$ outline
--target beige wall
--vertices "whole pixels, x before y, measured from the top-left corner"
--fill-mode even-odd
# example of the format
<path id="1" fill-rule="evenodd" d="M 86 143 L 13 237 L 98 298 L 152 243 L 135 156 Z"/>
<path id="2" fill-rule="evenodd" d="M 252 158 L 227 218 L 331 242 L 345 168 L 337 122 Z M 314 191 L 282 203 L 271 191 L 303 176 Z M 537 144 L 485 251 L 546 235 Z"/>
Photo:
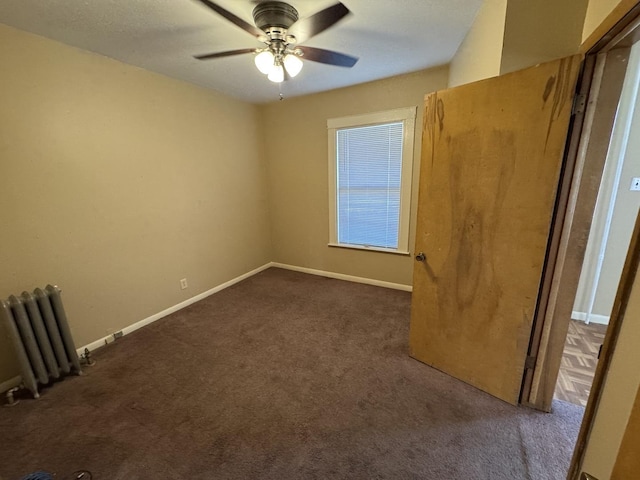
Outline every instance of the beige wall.
<path id="1" fill-rule="evenodd" d="M 588 2 L 588 0 L 509 0 L 507 7 L 500 73 L 507 73 L 545 62 L 577 53 L 579 49 Z"/>
<path id="2" fill-rule="evenodd" d="M 589 0 L 588 8 L 587 9 L 582 34 L 582 40 L 585 40 L 613 10 L 620 2 L 620 0 Z"/>
<path id="3" fill-rule="evenodd" d="M 598 408 L 592 433 L 589 439 L 582 470 L 591 474 L 601 480 L 608 480 L 611 474 L 640 383 L 640 325 L 640 275 L 636 275 L 631 295 L 609 371 L 606 380 L 600 404 Z"/>
<path id="4" fill-rule="evenodd" d="M 553 0 L 485 0 L 470 30 L 451 62 L 449 85 L 451 87 L 514 71 L 540 63 L 576 53 L 579 49 L 588 0 L 568 0 L 560 2 Z"/>
<path id="5" fill-rule="evenodd" d="M 612 479 L 625 480 L 625 479 L 637 477 L 640 470 L 640 455 L 638 455 L 638 446 L 640 443 L 640 388 L 636 395 L 635 401 L 629 418 L 612 473 Z"/>
<path id="6" fill-rule="evenodd" d="M 2 176 L 0 199 L 3 226 L 0 230 L 0 298 L 52 282 L 61 287 L 77 346 L 89 343 L 271 261 L 271 249 L 266 182 L 258 108 L 209 91 L 0 25 L 0 57 L 3 63 L 0 78 L 0 169 Z M 4 331 L 0 329 L 0 382 L 19 374 Z M 180 291 L 179 279 L 187 277 L 190 288 Z"/>
<path id="7" fill-rule="evenodd" d="M 596 291 L 592 314 L 608 318 L 612 308 L 638 210 L 640 206 L 640 192 L 630 190 L 631 179 L 640 175 L 640 129 L 640 99 L 637 95 L 638 83 L 640 79 L 640 43 L 632 46 L 628 69 L 621 94 L 616 120 L 612 134 L 605 167 L 586 251 L 573 312 L 588 313 L 592 293 L 597 274 L 598 260 L 602 246 L 609 211 L 615 192 L 615 200 L 602 268 Z M 619 184 L 615 184 L 619 168 L 621 168 Z"/>
<path id="8" fill-rule="evenodd" d="M 385 253 L 329 247 L 328 152 L 327 119 L 410 106 L 418 106 L 415 137 L 413 189 L 410 234 L 410 249 L 414 242 L 423 99 L 425 94 L 447 86 L 448 69 L 443 67 L 361 85 L 269 104 L 262 108 L 262 122 L 266 129 L 266 151 L 269 167 L 269 185 L 274 253 L 274 261 L 282 263 L 408 285 L 412 282 L 413 261 L 411 257 Z M 269 123 L 275 120 L 285 124 L 285 129 L 269 129 Z"/>
<path id="9" fill-rule="evenodd" d="M 499 75 L 500 70 L 507 5 L 507 0 L 485 0 L 478 13 L 470 30 L 452 60 L 450 66 L 449 86 L 452 87 Z"/>

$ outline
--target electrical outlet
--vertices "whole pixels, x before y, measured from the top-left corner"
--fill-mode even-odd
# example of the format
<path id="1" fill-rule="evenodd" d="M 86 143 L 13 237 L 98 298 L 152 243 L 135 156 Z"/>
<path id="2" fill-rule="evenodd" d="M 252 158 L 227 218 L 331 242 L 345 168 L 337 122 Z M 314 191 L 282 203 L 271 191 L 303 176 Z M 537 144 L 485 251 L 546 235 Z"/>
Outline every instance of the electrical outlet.
<path id="1" fill-rule="evenodd" d="M 632 180 L 630 190 L 633 191 L 640 191 L 640 177 L 633 177 Z"/>
<path id="2" fill-rule="evenodd" d="M 188 287 L 187 279 L 185 278 L 184 278 L 180 280 L 180 286 L 182 290 L 187 289 Z"/>

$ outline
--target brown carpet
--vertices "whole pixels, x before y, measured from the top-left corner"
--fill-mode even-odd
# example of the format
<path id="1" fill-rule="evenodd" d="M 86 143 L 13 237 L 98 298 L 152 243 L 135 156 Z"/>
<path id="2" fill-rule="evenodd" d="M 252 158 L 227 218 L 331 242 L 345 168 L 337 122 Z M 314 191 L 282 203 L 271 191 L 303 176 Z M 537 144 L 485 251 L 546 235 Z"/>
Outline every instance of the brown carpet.
<path id="1" fill-rule="evenodd" d="M 24 400 L 15 407 L 0 409 L 0 479 L 13 480 L 40 468 L 56 474 L 59 480 L 79 469 L 89 469 L 96 480 L 135 479 L 381 479 L 564 479 L 582 415 L 582 408 L 556 401 L 553 415 L 512 407 L 407 357 L 410 297 L 408 293 L 274 269 L 268 270 L 123 338 L 95 353 L 96 366 L 86 369 L 87 376 L 69 378 L 45 390 L 41 400 Z"/>

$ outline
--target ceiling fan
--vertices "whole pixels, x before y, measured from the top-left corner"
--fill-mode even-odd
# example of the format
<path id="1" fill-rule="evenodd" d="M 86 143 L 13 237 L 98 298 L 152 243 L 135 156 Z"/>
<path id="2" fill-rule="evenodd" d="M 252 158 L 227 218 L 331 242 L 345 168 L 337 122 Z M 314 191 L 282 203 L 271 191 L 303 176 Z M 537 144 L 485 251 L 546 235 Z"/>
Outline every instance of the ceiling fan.
<path id="1" fill-rule="evenodd" d="M 358 58 L 333 51 L 298 45 L 334 25 L 350 13 L 347 7 L 339 2 L 307 18 L 299 19 L 298 12 L 293 6 L 281 1 L 260 1 L 253 10 L 253 18 L 256 26 L 250 24 L 210 0 L 198 0 L 203 4 L 229 21 L 246 31 L 265 44 L 263 48 L 249 48 L 194 56 L 197 60 L 206 60 L 243 54 L 254 53 L 256 67 L 272 81 L 278 83 L 295 76 L 301 71 L 303 64 L 301 58 L 321 63 L 350 68 L 356 64 Z"/>

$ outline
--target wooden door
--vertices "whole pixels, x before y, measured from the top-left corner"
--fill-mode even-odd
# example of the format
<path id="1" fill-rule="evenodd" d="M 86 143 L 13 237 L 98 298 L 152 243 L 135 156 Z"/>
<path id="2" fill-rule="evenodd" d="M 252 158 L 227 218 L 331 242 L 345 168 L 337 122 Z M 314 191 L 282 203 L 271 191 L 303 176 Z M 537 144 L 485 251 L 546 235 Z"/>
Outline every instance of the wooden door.
<path id="1" fill-rule="evenodd" d="M 426 96 L 416 242 L 415 252 L 424 252 L 426 259 L 414 263 L 410 345 L 411 356 L 512 404 L 518 403 L 551 225 L 581 57 L 574 56 L 498 77 L 431 94 Z"/>

